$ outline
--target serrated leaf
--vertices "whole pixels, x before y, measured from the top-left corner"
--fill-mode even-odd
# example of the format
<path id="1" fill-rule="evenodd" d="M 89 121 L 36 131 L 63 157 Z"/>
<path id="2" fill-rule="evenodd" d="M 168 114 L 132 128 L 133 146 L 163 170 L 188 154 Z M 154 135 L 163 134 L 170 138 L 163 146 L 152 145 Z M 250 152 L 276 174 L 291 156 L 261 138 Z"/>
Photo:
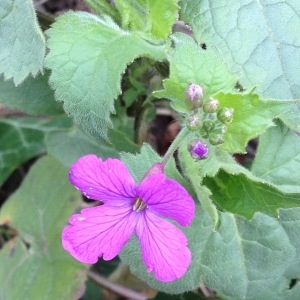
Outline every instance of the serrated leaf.
<path id="1" fill-rule="evenodd" d="M 4 72 L 4 78 L 7 79 L 13 78 L 14 83 L 18 86 L 30 73 L 34 76 L 43 69 L 43 61 L 45 53 L 45 40 L 37 21 L 32 0 L 1 0 L 0 7 L 0 74 Z"/>
<path id="2" fill-rule="evenodd" d="M 0 298 L 9 300 L 22 299 L 78 299 L 82 291 L 85 278 L 85 266 L 77 262 L 62 249 L 61 242 L 61 231 L 69 216 L 81 202 L 81 195 L 68 183 L 68 169 L 59 164 L 56 160 L 50 157 L 44 157 L 33 166 L 21 186 L 8 200 L 2 208 L 0 215 L 0 224 L 7 224 L 17 230 L 18 236 L 13 240 L 6 244 L 0 252 L 1 267 L 0 272 Z"/>
<path id="3" fill-rule="evenodd" d="M 153 35 L 159 38 L 165 39 L 171 31 L 171 27 L 175 22 L 177 20 L 178 8 L 177 4 L 178 0 L 167 0 L 163 1 L 157 0 L 130 0 L 128 1 L 116 0 L 115 4 L 120 13 L 122 17 L 122 24 L 124 28 L 131 30 L 142 31 Z"/>
<path id="4" fill-rule="evenodd" d="M 4 182 L 13 171 L 23 163 L 32 158 L 44 152 L 45 150 L 43 139 L 44 140 L 45 132 L 51 130 L 70 125 L 68 118 L 41 119 L 35 118 L 23 118 L 19 117 L 17 118 L 12 118 L 0 119 L 0 186 Z"/>
<path id="5" fill-rule="evenodd" d="M 274 217 L 278 217 L 278 212 L 279 208 L 288 208 L 300 206 L 300 194 L 285 194 L 277 189 L 268 185 L 268 184 L 251 180 L 243 174 L 235 175 L 231 175 L 221 170 L 214 178 L 205 178 L 203 182 L 212 192 L 212 198 L 219 208 L 244 217 L 250 220 L 256 212 L 261 212 Z"/>
<path id="6" fill-rule="evenodd" d="M 214 96 L 220 101 L 220 108 L 225 107 L 230 107 L 234 109 L 233 120 L 228 126 L 225 135 L 225 141 L 221 148 L 230 152 L 239 153 L 245 152 L 245 147 L 248 141 L 262 133 L 269 127 L 274 125 L 272 119 L 276 117 L 295 103 L 294 101 L 261 100 L 258 95 L 249 93 L 241 94 L 229 94 L 221 93 Z"/>
<path id="7" fill-rule="evenodd" d="M 48 45 L 50 52 L 46 58 L 46 66 L 52 70 L 50 82 L 55 90 L 56 99 L 64 102 L 64 108 L 84 130 L 93 136 L 106 138 L 108 128 L 111 127 L 110 113 L 114 112 L 114 100 L 121 91 L 120 84 L 121 76 L 127 65 L 140 56 L 150 56 L 158 60 L 164 59 L 164 45 L 155 45 L 141 38 L 138 32 L 128 32 L 121 29 L 109 18 L 100 18 L 84 12 L 69 12 L 58 18 L 51 29 L 46 32 L 49 36 Z"/>
<path id="8" fill-rule="evenodd" d="M 193 261 L 186 275 L 182 278 L 171 283 L 164 283 L 156 281 L 152 275 L 148 273 L 140 258 L 139 243 L 134 237 L 121 253 L 122 260 L 130 266 L 132 272 L 141 278 L 154 288 L 172 294 L 178 294 L 198 287 L 201 282 L 226 299 L 245 299 L 249 300 L 266 299 L 286 300 L 292 294 L 289 289 L 290 277 L 285 275 L 285 271 L 292 265 L 299 260 L 295 247 L 299 247 L 298 238 L 293 239 L 294 234 L 300 229 L 300 209 L 292 210 L 282 210 L 280 218 L 275 219 L 257 212 L 251 222 L 228 213 L 220 213 L 221 225 L 218 231 L 214 231 L 212 222 L 209 216 L 198 207 L 196 217 L 190 227 L 183 229 L 188 236 L 189 246 L 192 252 Z M 295 212 L 291 221 L 289 218 L 290 212 Z"/>
<path id="9" fill-rule="evenodd" d="M 95 154 L 103 159 L 110 157 L 118 157 L 119 155 L 113 146 L 108 144 L 104 141 L 101 143 L 93 139 L 82 132 L 78 128 L 75 127 L 68 129 L 51 131 L 46 134 L 45 141 L 47 152 L 53 156 L 57 159 L 64 165 L 68 167 L 81 157 L 87 154 Z"/>
<path id="10" fill-rule="evenodd" d="M 299 135 L 289 129 L 279 122 L 277 126 L 269 129 L 260 137 L 259 144 L 255 159 L 252 166 L 252 172 L 257 176 L 265 180 L 270 182 L 284 192 L 289 193 L 300 193 L 300 139 Z"/>
<path id="11" fill-rule="evenodd" d="M 212 48 L 204 50 L 190 37 L 180 33 L 177 33 L 171 36 L 171 38 L 173 43 L 168 50 L 167 57 L 170 63 L 170 78 L 163 81 L 164 90 L 154 92 L 155 97 L 167 98 L 171 100 L 174 108 L 178 111 L 188 113 L 191 109 L 190 104 L 187 100 L 186 91 L 190 83 L 194 83 L 202 85 L 204 88 L 204 95 L 206 99 L 221 91 L 232 91 L 237 79 L 230 74 L 222 60 Z"/>
<path id="12" fill-rule="evenodd" d="M 192 28 L 197 40 L 210 46 L 216 46 L 224 56 L 224 60 L 230 68 L 240 74 L 242 86 L 250 87 L 256 84 L 258 93 L 265 98 L 290 99 L 300 99 L 300 86 L 298 82 L 299 74 L 299 65 L 300 53 L 299 47 L 300 39 L 297 29 L 300 25 L 300 10 L 297 1 L 287 1 L 257 2 L 249 3 L 245 1 L 227 1 L 225 5 L 217 1 L 211 4 L 209 0 L 202 1 L 198 0 L 183 0 L 181 4 L 181 16 Z M 300 105 L 299 103 L 283 114 L 282 119 L 288 126 L 296 130 L 300 129 Z"/>
<path id="13" fill-rule="evenodd" d="M 57 115 L 63 113 L 62 105 L 54 100 L 54 92 L 50 88 L 48 84 L 48 75 L 39 75 L 35 78 L 29 77 L 20 85 L 17 88 L 12 81 L 13 80 L 5 81 L 0 77 L 0 103 L 4 104 L 9 107 L 17 108 L 29 114 L 34 115 L 40 114 L 51 115 Z"/>
<path id="14" fill-rule="evenodd" d="M 290 99 L 300 97 L 299 68 L 300 52 L 299 46 L 300 38 L 298 29 L 300 25 L 300 8 L 297 1 L 243 1 L 228 0 L 224 3 L 220 1 L 198 0 L 182 0 L 181 5 L 181 16 L 192 28 L 198 43 L 206 43 L 208 47 L 216 46 L 224 56 L 224 60 L 230 68 L 240 74 L 242 85 L 249 88 L 255 85 L 259 94 L 267 98 Z"/>

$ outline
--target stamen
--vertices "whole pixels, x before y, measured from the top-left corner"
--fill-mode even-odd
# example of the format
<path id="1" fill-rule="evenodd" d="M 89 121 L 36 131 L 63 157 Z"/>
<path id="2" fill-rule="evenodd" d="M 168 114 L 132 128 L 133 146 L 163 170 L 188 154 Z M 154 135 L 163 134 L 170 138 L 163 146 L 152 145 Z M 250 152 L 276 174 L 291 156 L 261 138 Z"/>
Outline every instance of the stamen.
<path id="1" fill-rule="evenodd" d="M 133 210 L 139 212 L 145 209 L 146 207 L 147 209 L 147 204 L 139 197 L 138 196 L 135 200 L 133 207 Z"/>

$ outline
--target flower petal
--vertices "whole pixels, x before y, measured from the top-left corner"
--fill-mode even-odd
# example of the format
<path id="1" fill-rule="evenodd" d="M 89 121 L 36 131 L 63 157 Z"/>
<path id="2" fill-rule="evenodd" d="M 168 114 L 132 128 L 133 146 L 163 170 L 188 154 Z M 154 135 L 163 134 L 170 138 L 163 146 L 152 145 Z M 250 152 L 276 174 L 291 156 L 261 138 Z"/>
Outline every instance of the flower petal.
<path id="1" fill-rule="evenodd" d="M 134 180 L 123 162 L 117 159 L 108 159 L 103 161 L 95 155 L 87 155 L 82 157 L 75 163 L 71 166 L 69 176 L 70 182 L 87 197 L 96 200 L 100 200 L 105 203 L 109 201 L 109 205 L 120 205 L 129 200 L 132 200 L 135 196 L 135 184 Z"/>
<path id="2" fill-rule="evenodd" d="M 189 226 L 194 216 L 195 210 L 195 204 L 193 199 L 184 188 L 176 181 L 172 179 L 167 178 L 162 174 L 156 174 L 145 178 L 140 184 L 137 189 L 137 194 L 148 206 L 149 210 L 159 215 L 167 217 L 173 219 L 183 226 Z"/>
<path id="3" fill-rule="evenodd" d="M 136 233 L 140 241 L 142 252 L 142 258 L 147 267 L 147 271 L 149 272 L 153 271 L 156 279 L 165 282 L 169 282 L 182 277 L 186 273 L 191 261 L 191 253 L 187 246 L 187 239 L 183 232 L 174 225 L 167 221 L 158 217 L 149 211 L 144 212 L 144 218 L 141 218 L 136 228 Z"/>
<path id="4" fill-rule="evenodd" d="M 62 235 L 62 242 L 64 249 L 68 251 L 71 255 L 81 262 L 91 264 L 96 263 L 99 257 L 103 257 L 104 260 L 111 260 L 118 254 L 129 239 L 133 232 L 137 222 L 137 214 L 132 212 L 132 207 L 113 207 L 105 205 L 83 209 L 80 214 L 76 214 L 70 217 L 69 221 L 71 225 L 64 228 Z"/>

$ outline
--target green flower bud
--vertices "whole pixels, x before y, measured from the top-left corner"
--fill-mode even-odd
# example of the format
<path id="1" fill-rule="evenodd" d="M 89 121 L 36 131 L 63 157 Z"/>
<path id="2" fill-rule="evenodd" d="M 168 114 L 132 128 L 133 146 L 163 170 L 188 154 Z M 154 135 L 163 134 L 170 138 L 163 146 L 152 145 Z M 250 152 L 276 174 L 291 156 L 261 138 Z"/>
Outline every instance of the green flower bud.
<path id="1" fill-rule="evenodd" d="M 203 103 L 204 92 L 203 87 L 197 84 L 191 83 L 186 91 L 187 96 L 191 103 L 193 108 L 196 109 L 201 107 Z"/>
<path id="2" fill-rule="evenodd" d="M 215 99 L 211 98 L 209 100 L 204 103 L 203 107 L 203 111 L 206 113 L 213 113 L 217 111 L 219 107 L 219 101 Z"/>
<path id="3" fill-rule="evenodd" d="M 221 134 L 225 134 L 227 130 L 227 126 L 223 124 L 221 124 L 217 125 L 214 129 L 213 132 Z"/>
<path id="4" fill-rule="evenodd" d="M 195 131 L 199 129 L 202 125 L 202 121 L 198 114 L 194 113 L 196 114 L 193 114 L 187 117 L 186 121 L 186 125 L 189 130 L 191 131 Z"/>
<path id="5" fill-rule="evenodd" d="M 213 132 L 209 135 L 209 142 L 213 145 L 219 145 L 223 143 L 224 143 L 224 135 L 219 133 Z"/>
<path id="6" fill-rule="evenodd" d="M 214 129 L 215 125 L 215 122 L 211 120 L 207 120 L 203 121 L 203 128 L 207 131 L 205 132 L 210 132 Z"/>
<path id="7" fill-rule="evenodd" d="M 234 110 L 233 108 L 223 108 L 219 110 L 217 114 L 217 118 L 224 124 L 228 124 L 232 122 L 233 118 L 233 114 Z"/>
<path id="8" fill-rule="evenodd" d="M 201 127 L 199 131 L 200 136 L 206 139 L 207 137 L 208 139 L 209 135 L 207 131 L 202 127 Z"/>

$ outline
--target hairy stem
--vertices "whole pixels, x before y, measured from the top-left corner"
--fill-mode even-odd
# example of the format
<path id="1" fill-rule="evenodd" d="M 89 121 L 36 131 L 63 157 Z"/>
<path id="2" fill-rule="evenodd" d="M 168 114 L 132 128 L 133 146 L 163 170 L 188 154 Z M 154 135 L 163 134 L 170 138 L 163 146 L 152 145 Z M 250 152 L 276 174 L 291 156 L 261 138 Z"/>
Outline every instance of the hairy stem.
<path id="1" fill-rule="evenodd" d="M 190 133 L 190 132 L 187 128 L 183 128 L 176 137 L 165 154 L 162 160 L 162 164 L 165 165 L 166 165 L 171 157 L 173 157 L 174 152 L 176 151 L 182 142 Z"/>

